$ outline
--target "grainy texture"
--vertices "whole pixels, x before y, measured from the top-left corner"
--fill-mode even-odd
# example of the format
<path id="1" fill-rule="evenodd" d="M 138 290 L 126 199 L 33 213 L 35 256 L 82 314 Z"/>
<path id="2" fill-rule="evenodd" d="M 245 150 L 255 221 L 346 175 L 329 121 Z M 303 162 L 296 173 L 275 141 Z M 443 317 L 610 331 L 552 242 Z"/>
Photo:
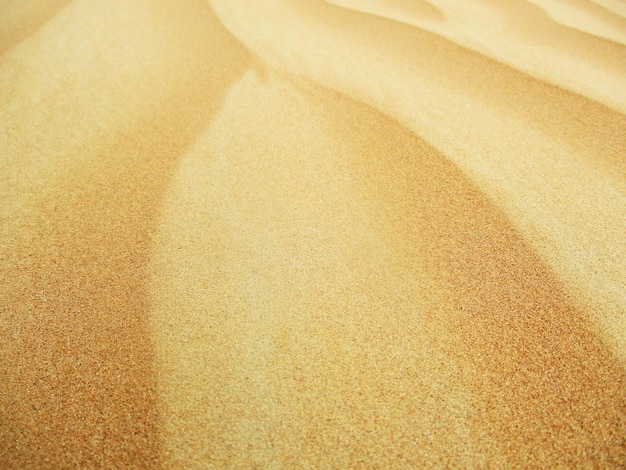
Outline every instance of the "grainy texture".
<path id="1" fill-rule="evenodd" d="M 617 0 L 425 0 L 210 0 L 29 1 L 0 4 L 0 468 L 483 468 L 624 467 L 626 458 L 626 11 Z"/>

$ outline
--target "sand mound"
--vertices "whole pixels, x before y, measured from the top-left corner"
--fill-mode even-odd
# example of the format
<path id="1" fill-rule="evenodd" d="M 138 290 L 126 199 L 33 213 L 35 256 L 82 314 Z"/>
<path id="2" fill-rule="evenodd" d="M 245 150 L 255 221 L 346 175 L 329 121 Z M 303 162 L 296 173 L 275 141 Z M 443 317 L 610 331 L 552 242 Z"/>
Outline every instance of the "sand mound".
<path id="1" fill-rule="evenodd" d="M 102 467 L 227 468 L 545 467 L 590 465 L 618 468 L 626 459 L 626 163 L 626 12 L 619 1 L 355 0 L 112 1 L 8 1 L 0 9 L 0 340 L 0 466 L 10 468 Z"/>

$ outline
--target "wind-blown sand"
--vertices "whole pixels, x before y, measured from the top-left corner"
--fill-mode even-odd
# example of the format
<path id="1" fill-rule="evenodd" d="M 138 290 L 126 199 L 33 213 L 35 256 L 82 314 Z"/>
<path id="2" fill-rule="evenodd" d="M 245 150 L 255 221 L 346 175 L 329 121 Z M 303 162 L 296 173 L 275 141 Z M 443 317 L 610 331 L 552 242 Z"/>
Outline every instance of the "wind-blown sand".
<path id="1" fill-rule="evenodd" d="M 622 467 L 626 458 L 626 11 L 619 0 L 464 0 L 332 0 L 138 0 L 130 2 L 30 0 L 0 3 L 0 468 L 221 468 Z"/>

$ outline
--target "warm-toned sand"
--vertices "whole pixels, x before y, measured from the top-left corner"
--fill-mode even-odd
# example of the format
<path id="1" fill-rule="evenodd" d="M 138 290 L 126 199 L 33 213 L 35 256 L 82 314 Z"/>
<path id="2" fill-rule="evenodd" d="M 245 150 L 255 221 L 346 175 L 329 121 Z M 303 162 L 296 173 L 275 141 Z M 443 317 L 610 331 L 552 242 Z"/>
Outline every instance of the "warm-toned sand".
<path id="1" fill-rule="evenodd" d="M 620 0 L 366 0 L 138 0 L 0 1 L 0 468 L 403 468 L 448 467 L 538 468 L 588 466 L 618 468 L 626 464 L 626 12 Z"/>

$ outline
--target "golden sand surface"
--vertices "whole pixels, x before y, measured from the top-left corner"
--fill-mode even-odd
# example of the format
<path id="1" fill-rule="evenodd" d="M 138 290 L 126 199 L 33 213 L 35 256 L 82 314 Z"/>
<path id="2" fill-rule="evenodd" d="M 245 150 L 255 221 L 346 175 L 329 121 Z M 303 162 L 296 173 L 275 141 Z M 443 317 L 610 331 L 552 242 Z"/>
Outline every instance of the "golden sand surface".
<path id="1" fill-rule="evenodd" d="M 0 0 L 0 468 L 623 468 L 626 464 L 626 10 L 622 0 L 109 0 Z"/>

